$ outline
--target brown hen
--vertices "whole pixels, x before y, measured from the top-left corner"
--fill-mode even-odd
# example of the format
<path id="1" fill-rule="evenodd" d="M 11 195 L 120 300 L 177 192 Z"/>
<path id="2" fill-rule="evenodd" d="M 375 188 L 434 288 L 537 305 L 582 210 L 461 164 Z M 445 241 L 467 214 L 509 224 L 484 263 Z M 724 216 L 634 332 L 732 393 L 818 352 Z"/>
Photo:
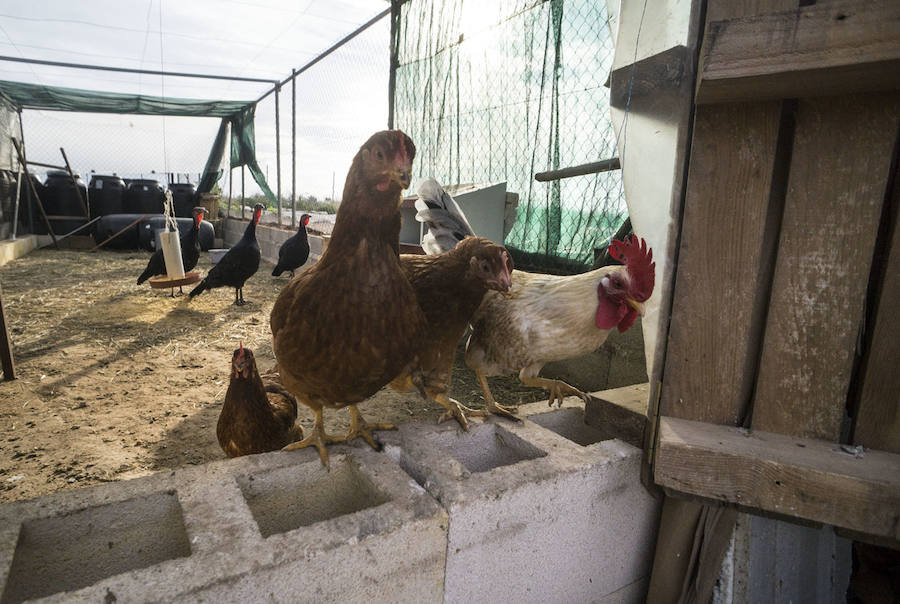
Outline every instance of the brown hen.
<path id="1" fill-rule="evenodd" d="M 408 368 L 416 356 L 425 319 L 408 280 L 399 266 L 399 244 L 401 191 L 409 185 L 415 146 L 405 134 L 397 130 L 377 132 L 360 149 L 352 161 L 329 245 L 319 261 L 288 284 L 276 300 L 270 318 L 275 353 L 283 383 L 298 400 L 315 411 L 315 422 L 310 436 L 286 449 L 316 446 L 324 465 L 329 464 L 325 443 L 345 441 L 360 436 L 377 449 L 372 430 L 393 428 L 388 425 L 369 425 L 355 407 Z M 351 428 L 345 437 L 334 437 L 324 433 L 323 409 L 350 406 Z"/>
<path id="2" fill-rule="evenodd" d="M 464 429 L 468 429 L 466 415 L 485 416 L 494 413 L 516 419 L 509 410 L 490 400 L 485 411 L 469 409 L 447 395 L 450 387 L 454 356 L 459 341 L 465 333 L 466 327 L 488 290 L 506 293 L 510 290 L 513 262 L 505 248 L 484 238 L 467 237 L 451 250 L 437 256 L 401 255 L 401 265 L 411 284 L 427 320 L 427 326 L 423 335 L 424 341 L 415 370 L 421 371 L 423 396 L 439 403 L 447 410 L 438 421 L 454 417 Z M 401 391 L 409 389 L 413 384 L 410 373 L 406 372 L 391 382 L 393 388 Z"/>
<path id="3" fill-rule="evenodd" d="M 216 433 L 220 446 L 229 457 L 234 457 L 277 450 L 303 437 L 303 428 L 295 423 L 298 412 L 297 401 L 276 381 L 260 377 L 252 351 L 242 346 L 233 352 L 230 382 L 217 424 Z"/>

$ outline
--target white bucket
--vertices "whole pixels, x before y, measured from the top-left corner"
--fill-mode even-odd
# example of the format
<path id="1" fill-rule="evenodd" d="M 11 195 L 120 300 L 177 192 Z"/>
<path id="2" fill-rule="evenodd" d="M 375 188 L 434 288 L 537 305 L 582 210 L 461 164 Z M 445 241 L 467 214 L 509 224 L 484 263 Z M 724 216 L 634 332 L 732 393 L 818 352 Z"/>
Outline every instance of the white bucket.
<path id="1" fill-rule="evenodd" d="M 161 244 L 166 268 L 167 276 L 170 279 L 179 279 L 185 277 L 184 269 L 182 264 L 180 243 L 178 231 L 167 231 L 159 234 Z"/>

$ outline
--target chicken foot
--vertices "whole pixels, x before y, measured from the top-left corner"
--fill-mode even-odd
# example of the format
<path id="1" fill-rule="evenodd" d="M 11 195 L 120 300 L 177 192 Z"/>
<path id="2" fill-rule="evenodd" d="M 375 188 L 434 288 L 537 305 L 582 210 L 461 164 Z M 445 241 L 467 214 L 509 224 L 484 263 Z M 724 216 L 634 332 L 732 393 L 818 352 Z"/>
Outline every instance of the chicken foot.
<path id="1" fill-rule="evenodd" d="M 486 409 L 491 413 L 509 418 L 519 422 L 521 419 L 514 415 L 516 408 L 502 406 L 496 402 L 488 385 L 485 375 L 478 371 L 475 372 L 481 388 L 486 404 Z"/>
<path id="2" fill-rule="evenodd" d="M 290 451 L 313 446 L 317 448 L 323 466 L 329 469 L 329 457 L 325 447 L 327 443 L 343 442 L 345 439 L 327 434 L 324 430 L 323 408 L 314 409 L 315 416 L 314 423 L 309 436 L 299 441 L 291 443 L 281 449 L 284 451 Z"/>
<path id="3" fill-rule="evenodd" d="M 520 375 L 520 381 L 527 386 L 543 388 L 549 391 L 549 395 L 548 406 L 553 406 L 555 401 L 560 408 L 562 406 L 563 400 L 566 396 L 578 396 L 587 404 L 590 400 L 590 396 L 578 389 L 560 380 Z"/>
<path id="4" fill-rule="evenodd" d="M 339 440 L 347 442 L 359 436 L 361 436 L 375 451 L 382 451 L 383 445 L 375 439 L 373 432 L 379 430 L 395 430 L 397 425 L 391 424 L 370 423 L 365 420 L 358 409 L 356 403 L 349 406 L 351 424 L 350 429 L 345 437 Z"/>

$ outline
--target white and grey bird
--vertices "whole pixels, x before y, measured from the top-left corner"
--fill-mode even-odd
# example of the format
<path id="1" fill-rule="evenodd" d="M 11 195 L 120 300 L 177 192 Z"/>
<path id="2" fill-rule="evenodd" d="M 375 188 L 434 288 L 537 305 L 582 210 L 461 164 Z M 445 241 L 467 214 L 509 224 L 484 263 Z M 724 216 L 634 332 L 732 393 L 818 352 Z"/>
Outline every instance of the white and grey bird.
<path id="1" fill-rule="evenodd" d="M 434 255 L 448 251 L 467 236 L 475 236 L 474 232 L 455 200 L 433 179 L 427 179 L 418 186 L 418 198 L 415 203 L 417 211 L 416 220 L 423 223 L 428 227 L 428 232 L 422 237 L 422 246 L 427 254 Z"/>

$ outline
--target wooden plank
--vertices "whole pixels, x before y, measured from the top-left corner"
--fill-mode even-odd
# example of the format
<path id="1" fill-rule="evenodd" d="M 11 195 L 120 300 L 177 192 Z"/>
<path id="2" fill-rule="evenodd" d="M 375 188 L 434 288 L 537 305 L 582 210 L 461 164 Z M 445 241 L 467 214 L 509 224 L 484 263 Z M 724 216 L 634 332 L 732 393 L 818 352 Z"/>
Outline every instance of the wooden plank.
<path id="1" fill-rule="evenodd" d="M 708 0 L 706 16 L 706 22 L 707 28 L 711 22 L 752 16 L 763 15 L 770 13 L 795 9 L 799 6 L 799 0 Z"/>
<path id="2" fill-rule="evenodd" d="M 753 410 L 753 429 L 837 441 L 846 404 L 857 339 L 862 322 L 866 290 L 900 115 L 900 93 L 821 98 L 800 101 L 785 207 Z"/>
<path id="3" fill-rule="evenodd" d="M 2 300 L 2 288 L 0 288 L 0 367 L 2 367 L 4 380 L 8 381 L 16 379 L 11 342 L 10 338 Z"/>
<path id="4" fill-rule="evenodd" d="M 717 423 L 738 424 L 744 406 L 748 403 L 753 382 L 745 374 L 757 354 L 758 326 L 753 324 L 758 313 L 756 295 L 767 240 L 774 246 L 775 236 L 770 226 L 769 208 L 781 115 L 781 102 L 697 107 L 668 344 L 659 414 Z"/>
<path id="5" fill-rule="evenodd" d="M 835 443 L 789 436 L 665 417 L 661 419 L 659 452 L 654 472 L 657 484 L 677 492 L 822 523 L 893 540 L 900 539 L 900 455 L 877 451 L 867 451 L 859 458 Z"/>
<path id="6" fill-rule="evenodd" d="M 838 0 L 783 12 L 710 22 L 701 53 L 696 100 L 697 104 L 807 97 L 868 91 L 900 89 L 900 4 L 895 0 L 877 0 L 866 2 L 855 0 Z"/>
<path id="7" fill-rule="evenodd" d="M 650 388 L 648 383 L 634 385 L 591 393 L 590 398 L 585 405 L 584 418 L 585 423 L 609 432 L 614 436 L 639 448 L 643 446 L 643 439 L 647 421 L 647 412 Z"/>
<path id="8" fill-rule="evenodd" d="M 897 369 L 900 356 L 900 324 L 895 313 L 900 306 L 900 225 L 898 221 L 900 206 L 900 176 L 895 165 L 894 186 L 892 195 L 894 212 L 891 238 L 882 288 L 877 303 L 871 345 L 865 360 L 865 366 L 862 373 L 862 387 L 853 437 L 853 442 L 868 447 L 900 454 L 900 373 Z"/>

